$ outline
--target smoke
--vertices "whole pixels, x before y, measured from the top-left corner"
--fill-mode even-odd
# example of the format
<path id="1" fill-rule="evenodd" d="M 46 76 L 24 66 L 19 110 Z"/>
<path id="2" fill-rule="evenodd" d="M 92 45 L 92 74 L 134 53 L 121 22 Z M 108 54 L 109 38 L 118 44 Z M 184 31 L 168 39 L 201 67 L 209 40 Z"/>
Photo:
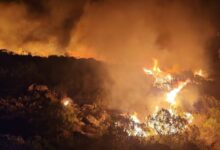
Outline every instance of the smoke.
<path id="1" fill-rule="evenodd" d="M 100 58 L 109 61 L 118 63 L 118 61 L 125 63 L 130 62 L 140 63 L 146 62 L 146 65 L 150 63 L 149 57 L 160 57 L 161 64 L 166 63 L 166 67 L 182 68 L 191 69 L 191 67 L 208 67 L 203 59 L 207 60 L 205 48 L 209 39 L 213 37 L 213 27 L 219 27 L 218 18 L 218 2 L 214 1 L 210 2 L 195 0 L 192 1 L 188 0 L 183 2 L 171 0 L 140 0 L 136 1 L 128 0 L 70 0 L 2 0 L 0 3 L 1 12 L 0 17 L 1 24 L 0 29 L 0 47 L 14 50 L 15 51 L 24 50 L 36 55 L 63 54 L 68 54 L 82 57 L 84 56 Z M 176 66 L 173 66 L 173 61 L 177 61 Z M 190 53 L 191 57 L 187 57 Z M 197 59 L 196 63 L 193 62 Z"/>
<path id="2" fill-rule="evenodd" d="M 77 37 L 80 44 L 92 50 L 103 59 L 116 63 L 120 62 L 126 64 L 134 63 L 137 64 L 150 63 L 152 58 L 158 58 L 163 66 L 165 63 L 167 68 L 175 67 L 177 69 L 191 70 L 193 68 L 207 67 L 206 44 L 213 34 L 213 29 L 206 18 L 206 16 L 200 17 L 202 11 L 194 9 L 199 9 L 196 2 L 192 2 L 162 1 L 141 1 L 143 0 L 135 1 L 122 1 L 124 0 L 116 1 L 109 0 L 99 4 L 90 5 L 80 22 L 77 32 Z"/>
<path id="3" fill-rule="evenodd" d="M 107 87 L 111 92 L 109 93 L 110 107 L 129 110 L 133 109 L 146 110 L 150 109 L 153 104 L 160 102 L 160 98 L 156 96 L 150 87 L 151 79 L 146 79 L 147 77 L 143 75 L 142 67 L 151 67 L 153 58 L 159 59 L 159 66 L 163 69 L 174 73 L 182 71 L 192 71 L 200 69 L 210 72 L 210 55 L 214 55 L 209 50 L 208 45 L 216 36 L 215 34 L 219 26 L 218 19 L 218 1 L 209 2 L 201 0 L 187 0 L 183 1 L 173 0 L 93 0 L 61 0 L 5 0 L 0 3 L 0 47 L 3 48 L 11 49 L 17 52 L 26 51 L 36 55 L 65 54 L 82 57 L 93 57 L 103 60 L 109 64 L 109 71 L 113 80 L 113 85 Z"/>
<path id="4" fill-rule="evenodd" d="M 150 111 L 158 102 L 161 106 L 161 99 L 150 87 L 150 82 L 143 74 L 142 67 L 148 67 L 152 66 L 152 59 L 156 57 L 159 61 L 159 65 L 163 70 L 167 70 L 174 73 L 184 71 L 194 71 L 200 68 L 209 72 L 210 64 L 209 50 L 206 46 L 215 35 L 216 30 L 211 20 L 204 3 L 198 0 L 188 1 L 158 0 L 150 0 L 146 1 L 142 0 L 135 1 L 129 0 L 108 0 L 91 5 L 87 8 L 76 29 L 75 36 L 70 43 L 69 49 L 77 45 L 76 49 L 83 54 L 86 48 L 90 53 L 94 53 L 97 58 L 107 61 L 111 64 L 110 72 L 114 82 L 114 86 L 111 86 L 110 107 L 130 110 L 135 109 L 139 111 Z M 194 100 L 197 96 L 192 96 Z"/>
<path id="5" fill-rule="evenodd" d="M 80 18 L 83 13 L 85 6 L 91 1 L 85 0 L 73 0 L 75 1 L 67 0 L 9 0 L 4 0 L 6 1 L 1 1 L 0 6 L 1 11 L 0 16 L 0 24 L 1 22 L 0 31 L 0 47 L 10 49 L 16 52 L 23 51 L 29 52 L 36 55 L 41 55 L 62 54 L 69 43 L 72 35 L 71 34 L 73 29 L 76 25 Z"/>

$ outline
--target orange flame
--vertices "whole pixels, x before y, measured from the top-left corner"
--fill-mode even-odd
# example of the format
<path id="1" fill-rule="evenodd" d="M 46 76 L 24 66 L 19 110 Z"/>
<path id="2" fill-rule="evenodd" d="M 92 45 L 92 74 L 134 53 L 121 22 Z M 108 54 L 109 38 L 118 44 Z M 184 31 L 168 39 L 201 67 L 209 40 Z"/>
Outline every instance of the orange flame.
<path id="1" fill-rule="evenodd" d="M 176 97 L 179 92 L 191 81 L 188 79 L 184 82 L 179 82 L 178 86 L 179 87 L 175 88 L 166 94 L 166 101 L 170 103 L 171 105 L 175 105 L 176 101 Z"/>
<path id="2" fill-rule="evenodd" d="M 162 89 L 166 91 L 169 90 L 166 94 L 166 101 L 169 103 L 170 107 L 166 109 L 171 115 L 172 116 L 180 116 L 185 119 L 187 120 L 188 124 L 192 123 L 193 119 L 193 117 L 191 113 L 187 112 L 183 112 L 183 115 L 178 114 L 178 112 L 174 106 L 176 105 L 176 98 L 177 96 L 180 92 L 187 84 L 191 82 L 190 78 L 185 80 L 186 81 L 181 81 L 173 80 L 173 76 L 170 74 L 161 70 L 158 65 L 158 60 L 154 58 L 154 64 L 152 68 L 152 69 L 143 68 L 143 71 L 148 75 L 150 75 L 154 77 L 154 86 L 155 86 Z M 160 113 L 159 106 L 156 106 L 154 111 L 151 115 L 152 120 L 148 118 L 143 122 L 140 121 L 138 117 L 136 112 L 128 116 L 131 124 L 134 127 L 125 129 L 129 136 L 133 136 L 146 137 L 153 135 L 157 135 L 158 133 L 155 128 L 155 123 L 157 127 L 157 128 L 163 132 L 163 134 L 171 134 L 165 131 L 169 130 L 164 128 L 165 124 L 164 124 L 156 119 L 159 111 Z M 175 133 L 180 132 L 178 128 L 176 128 L 174 124 L 169 127 L 170 133 Z M 149 129 L 151 129 L 147 131 L 143 129 L 142 126 L 140 126 L 144 124 Z M 177 82 L 177 87 L 174 88 L 171 81 Z M 186 128 L 187 126 L 186 124 L 182 129 Z M 199 74 L 202 75 L 200 70 Z M 161 116 L 165 118 L 167 117 L 165 116 Z"/>
<path id="3" fill-rule="evenodd" d="M 172 75 L 161 70 L 158 65 L 158 61 L 157 59 L 153 59 L 154 63 L 154 65 L 152 69 L 143 68 L 143 71 L 148 75 L 149 75 L 153 76 L 155 80 L 154 82 L 154 86 L 158 87 L 159 88 L 166 89 L 170 89 L 170 84 L 173 79 Z"/>

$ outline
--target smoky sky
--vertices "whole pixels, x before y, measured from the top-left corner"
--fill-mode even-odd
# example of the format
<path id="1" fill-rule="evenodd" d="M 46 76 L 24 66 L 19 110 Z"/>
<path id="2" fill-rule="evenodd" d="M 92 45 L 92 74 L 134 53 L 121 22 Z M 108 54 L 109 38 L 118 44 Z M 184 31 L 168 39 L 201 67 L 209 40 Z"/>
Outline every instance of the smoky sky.
<path id="1" fill-rule="evenodd" d="M 19 39 L 11 40 L 15 38 L 7 38 L 3 32 L 2 35 L 1 40 L 4 44 L 4 48 L 8 48 L 5 45 L 13 44 L 18 48 L 28 43 L 34 42 L 41 43 L 48 43 L 52 39 L 54 45 L 56 45 L 51 48 L 54 48 L 54 54 L 58 50 L 63 50 L 70 44 L 70 40 L 74 35 L 73 33 L 77 23 L 80 22 L 81 17 L 84 15 L 86 6 L 93 5 L 95 4 L 97 8 L 102 7 L 102 3 L 104 3 L 109 0 L 61 0 L 63 1 L 57 0 L 1 0 L 0 5 L 2 5 L 1 10 L 1 17 L 5 15 L 7 18 L 11 18 L 9 23 L 12 28 L 16 28 L 13 30 L 9 27 L 0 29 L 3 30 L 9 30 L 5 32 L 10 35 L 6 36 L 19 36 Z M 185 11 L 191 11 L 192 14 L 197 14 L 197 17 L 208 18 L 208 20 L 218 31 L 220 27 L 219 15 L 220 13 L 220 2 L 217 0 L 187 0 L 180 3 L 188 7 Z M 155 0 L 154 3 L 156 3 L 157 7 L 161 7 L 161 10 L 165 6 L 178 2 L 178 0 Z M 162 47 L 168 43 L 170 35 L 165 32 L 159 36 L 157 41 Z M 138 3 L 142 0 L 133 1 L 119 0 L 110 0 L 112 3 L 116 3 L 124 5 L 133 5 L 134 3 Z M 147 6 L 152 1 L 148 0 L 141 3 Z M 18 22 L 24 22 L 25 19 L 27 23 L 23 24 Z M 94 21 L 102 21 L 100 17 L 99 19 Z M 26 30 L 22 34 L 20 30 Z M 18 20 L 12 18 L 14 17 L 18 17 Z M 20 13 L 19 17 L 16 15 Z M 143 6 L 141 9 L 145 9 Z M 25 28 L 19 27 L 21 26 Z"/>
<path id="2" fill-rule="evenodd" d="M 109 87 L 111 91 L 108 96 L 112 99 L 111 104 L 114 108 L 120 106 L 124 109 L 137 108 L 145 110 L 145 106 L 151 106 L 148 102 L 156 97 L 153 95 L 149 95 L 149 85 L 145 81 L 146 76 L 143 76 L 142 67 L 151 67 L 153 58 L 158 59 L 161 69 L 176 73 L 182 71 L 194 71 L 198 69 L 202 69 L 208 72 L 215 72 L 215 75 L 218 79 L 220 74 L 215 70 L 220 70 L 219 66 L 220 46 L 220 1 L 216 0 L 0 0 L 0 48 L 6 48 L 18 53 L 24 50 L 36 55 L 41 55 L 45 56 L 57 54 L 65 54 L 73 56 L 86 57 L 93 57 L 113 64 L 109 70 L 110 75 L 115 83 L 113 86 Z"/>
<path id="3" fill-rule="evenodd" d="M 71 36 L 71 32 L 74 28 L 76 24 L 79 20 L 83 13 L 85 5 L 94 1 L 86 0 L 61 0 L 63 1 L 57 0 L 3 0 L 0 1 L 1 11 L 1 17 L 6 19 L 2 19 L 2 27 L 5 22 L 9 22 L 4 26 L 8 26 L 7 27 L 0 29 L 5 31 L 8 36 L 18 36 L 20 39 L 11 40 L 2 33 L 1 41 L 10 41 L 6 44 L 13 44 L 18 47 L 22 47 L 25 44 L 33 42 L 44 43 L 48 43 L 51 38 L 55 39 L 55 44 L 57 48 L 54 48 L 54 52 L 58 49 L 64 49 L 69 43 Z M 20 31 L 24 29 L 24 32 Z"/>

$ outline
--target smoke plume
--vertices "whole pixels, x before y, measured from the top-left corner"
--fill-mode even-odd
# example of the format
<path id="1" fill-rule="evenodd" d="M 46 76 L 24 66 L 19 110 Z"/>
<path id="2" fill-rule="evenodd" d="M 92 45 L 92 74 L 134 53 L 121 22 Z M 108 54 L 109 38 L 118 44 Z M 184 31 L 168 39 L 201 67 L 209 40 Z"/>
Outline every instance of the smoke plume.
<path id="1" fill-rule="evenodd" d="M 16 52 L 26 51 L 35 55 L 41 55 L 62 54 L 69 43 L 72 35 L 71 34 L 72 29 L 75 27 L 81 16 L 83 14 L 84 8 L 89 1 L 87 0 L 73 0 L 75 1 L 67 0 L 61 0 L 63 1 L 55 0 L 5 0 L 0 2 L 0 7 L 1 11 L 0 16 L 0 24 L 1 22 L 0 31 L 1 31 L 0 38 L 1 42 L 0 43 L 1 48 L 5 48 L 14 50 Z"/>
<path id="2" fill-rule="evenodd" d="M 129 0 L 126 1 L 122 0 L 117 1 L 107 0 L 102 2 L 91 5 L 87 8 L 76 29 L 75 36 L 70 43 L 69 50 L 77 44 L 78 52 L 85 53 L 85 49 L 96 57 L 106 61 L 111 64 L 110 72 L 112 76 L 114 83 L 111 89 L 110 101 L 110 106 L 126 110 L 134 111 L 133 109 L 141 111 L 151 111 L 152 107 L 161 102 L 161 98 L 156 96 L 154 92 L 150 88 L 150 83 L 143 74 L 142 67 L 148 67 L 152 66 L 152 59 L 155 58 L 159 60 L 159 65 L 163 70 L 167 70 L 174 73 L 184 71 L 193 71 L 199 69 L 210 71 L 210 53 L 208 48 L 208 44 L 212 38 L 216 36 L 216 28 L 214 25 L 214 21 L 210 19 L 211 12 L 209 12 L 206 3 L 198 0 L 190 1 L 156 0 L 150 0 L 146 1 L 142 0 L 135 1 Z M 198 96 L 192 96 L 194 102 Z M 188 95 L 198 95 L 192 93 Z M 191 103 L 186 105 L 193 105 Z"/>
<path id="3" fill-rule="evenodd" d="M 157 96 L 151 95 L 150 82 L 143 74 L 142 67 L 151 67 L 153 58 L 158 59 L 161 68 L 174 73 L 182 71 L 193 71 L 199 69 L 210 71 L 211 58 L 214 54 L 218 54 L 217 45 L 212 53 L 209 48 L 214 46 L 212 41 L 217 37 L 217 32 L 219 28 L 218 15 L 219 10 L 217 1 L 194 0 L 186 0 L 182 1 L 174 0 L 76 0 L 73 1 L 69 0 L 5 0 L 0 2 L 0 47 L 14 50 L 15 52 L 26 51 L 36 55 L 64 54 L 82 57 L 94 57 L 105 61 L 110 64 L 109 70 L 114 84 L 106 88 L 110 88 L 109 98 L 111 102 L 110 106 L 117 107 L 128 110 L 132 108 L 144 109 L 150 109 L 148 103 L 157 103 Z"/>

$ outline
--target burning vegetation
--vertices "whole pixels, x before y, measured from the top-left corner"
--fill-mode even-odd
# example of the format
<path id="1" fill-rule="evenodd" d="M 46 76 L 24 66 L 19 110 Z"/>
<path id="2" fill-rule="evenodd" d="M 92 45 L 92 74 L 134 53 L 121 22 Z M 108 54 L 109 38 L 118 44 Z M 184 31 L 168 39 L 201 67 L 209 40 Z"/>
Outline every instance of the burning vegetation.
<path id="1" fill-rule="evenodd" d="M 0 150 L 50 150 L 59 149 L 126 150 L 220 150 L 220 145 L 220 43 L 220 1 L 215 0 L 67 0 L 0 0 Z"/>
<path id="2" fill-rule="evenodd" d="M 149 75 L 153 76 L 155 80 L 153 84 L 154 87 L 164 90 L 165 94 L 165 99 L 168 104 L 168 108 L 159 108 L 159 106 L 155 106 L 155 112 L 151 114 L 142 122 L 139 120 L 136 113 L 127 116 L 131 123 L 129 123 L 130 125 L 124 129 L 128 134 L 130 136 L 134 136 L 147 137 L 157 135 L 171 135 L 178 134 L 183 132 L 187 129 L 188 125 L 192 123 L 193 119 L 193 117 L 191 113 L 187 112 L 183 112 L 179 111 L 179 107 L 176 102 L 176 98 L 177 96 L 181 91 L 190 81 L 188 78 L 183 81 L 178 80 L 174 78 L 171 74 L 164 72 L 160 69 L 158 65 L 158 62 L 155 58 L 154 63 L 153 70 L 145 68 L 143 69 L 146 74 Z M 119 123 L 119 126 L 121 126 L 121 123 Z M 176 85 L 177 87 L 173 86 Z"/>
<path id="3" fill-rule="evenodd" d="M 112 149 L 151 149 L 149 150 L 162 149 L 166 150 L 175 149 L 208 149 L 214 149 L 218 150 L 219 146 L 220 109 L 220 101 L 210 95 L 201 95 L 195 104 L 193 110 L 187 109 L 182 105 L 180 96 L 185 94 L 184 89 L 190 88 L 190 85 L 202 86 L 202 82 L 212 82 L 205 77 L 192 73 L 191 75 L 180 77 L 182 75 L 173 74 L 165 71 L 159 68 L 159 62 L 155 59 L 153 69 L 144 68 L 143 73 L 145 78 L 153 78 L 152 88 L 160 91 L 158 95 L 161 99 L 160 103 L 156 104 L 153 111 L 144 116 L 137 111 L 132 113 L 121 110 L 116 110 L 110 109 L 106 106 L 105 99 L 106 90 L 101 85 L 84 85 L 83 89 L 87 89 L 89 86 L 90 90 L 99 89 L 98 93 L 94 92 L 87 94 L 92 97 L 93 101 L 85 93 L 77 94 L 68 94 L 69 89 L 74 93 L 82 91 L 82 89 L 73 88 L 62 80 L 57 84 L 48 84 L 54 80 L 40 80 L 40 74 L 34 77 L 36 83 L 28 84 L 23 82 L 25 89 L 17 94 L 10 95 L 4 92 L 3 86 L 1 90 L 0 109 L 1 114 L 0 117 L 0 145 L 1 149 L 16 149 L 20 150 L 39 149 Z M 34 57 L 29 59 L 30 56 L 21 56 L 9 54 L 1 51 L 1 58 L 7 61 L 0 65 L 1 69 L 1 78 L 11 78 L 14 82 L 18 77 L 10 75 L 22 66 L 17 66 L 15 70 L 10 70 L 10 65 L 8 66 L 7 60 L 13 60 L 17 59 L 15 64 L 35 60 L 32 65 L 39 69 L 46 66 L 51 58 L 44 58 Z M 83 80 L 88 80 L 88 74 L 95 75 L 91 72 L 84 71 L 78 78 L 79 80 L 74 82 L 75 84 Z M 51 62 L 61 59 L 65 62 L 67 59 L 70 65 L 83 60 L 78 60 L 73 58 L 58 57 Z M 96 82 L 104 78 L 95 79 L 107 72 L 101 69 L 93 78 Z M 5 84 L 5 88 L 21 91 L 20 87 L 14 87 L 14 85 Z M 90 66 L 93 61 L 89 60 L 84 60 L 87 64 L 82 67 L 94 67 L 93 65 L 101 65 L 97 63 Z M 25 79 L 28 74 L 28 70 L 24 70 L 23 75 L 19 76 L 19 79 Z M 106 74 L 103 83 L 107 83 L 112 84 L 111 80 Z M 61 87 L 66 87 L 65 91 L 60 91 Z M 67 68 L 67 70 L 62 73 L 72 72 Z M 72 82 L 70 77 L 68 83 Z M 60 69 L 56 67 L 54 69 Z"/>

